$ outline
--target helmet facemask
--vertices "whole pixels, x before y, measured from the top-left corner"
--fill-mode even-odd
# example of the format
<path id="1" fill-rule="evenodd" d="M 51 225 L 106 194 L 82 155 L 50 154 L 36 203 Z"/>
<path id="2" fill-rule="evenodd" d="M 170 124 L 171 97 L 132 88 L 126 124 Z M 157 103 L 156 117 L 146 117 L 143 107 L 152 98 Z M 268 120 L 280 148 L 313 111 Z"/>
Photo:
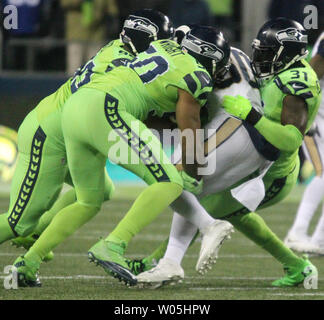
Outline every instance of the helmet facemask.
<path id="1" fill-rule="evenodd" d="M 120 38 L 123 43 L 129 45 L 135 55 L 139 54 L 138 53 L 146 50 L 151 42 L 158 39 L 157 35 L 159 30 L 159 28 L 149 20 L 145 18 L 136 16 L 135 15 L 131 15 L 125 20 L 122 32 L 120 34 Z M 134 40 L 138 38 L 138 41 Z"/>
<path id="2" fill-rule="evenodd" d="M 158 12 L 151 10 L 144 9 L 143 11 L 139 11 L 138 15 L 131 15 L 125 20 L 124 24 L 120 37 L 121 41 L 129 46 L 135 55 L 146 50 L 149 46 L 151 42 L 161 39 L 173 39 L 174 35 L 174 29 L 171 22 L 169 21 L 168 17 Z M 156 20 L 158 16 L 158 22 L 154 23 Z M 152 19 L 152 15 L 154 16 Z"/>
<path id="3" fill-rule="evenodd" d="M 284 66 L 284 61 L 278 61 L 279 56 L 280 57 L 282 50 L 276 51 L 276 47 L 266 46 L 261 46 L 259 40 L 255 39 L 252 44 L 253 51 L 252 54 L 252 61 L 251 63 L 252 69 L 256 77 L 261 78 L 265 78 L 275 74 L 281 70 Z"/>
<path id="4" fill-rule="evenodd" d="M 253 49 L 251 66 L 256 77 L 260 79 L 267 79 L 287 69 L 296 62 L 306 57 L 308 53 L 306 48 L 307 42 L 307 36 L 302 27 L 295 22 L 282 18 L 278 18 L 273 22 L 271 21 L 266 23 L 264 27 L 261 28 L 256 39 L 252 43 L 252 49 Z"/>

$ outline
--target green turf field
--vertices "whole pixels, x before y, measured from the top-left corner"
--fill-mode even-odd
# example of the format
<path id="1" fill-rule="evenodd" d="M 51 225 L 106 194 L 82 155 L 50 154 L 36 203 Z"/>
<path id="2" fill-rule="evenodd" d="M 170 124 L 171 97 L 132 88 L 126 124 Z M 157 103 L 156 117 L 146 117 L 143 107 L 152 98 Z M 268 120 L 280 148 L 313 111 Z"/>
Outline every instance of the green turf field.
<path id="1" fill-rule="evenodd" d="M 56 249 L 55 254 L 55 260 L 47 264 L 43 264 L 40 271 L 43 284 L 42 288 L 30 288 L 15 290 L 6 290 L 0 284 L 0 300 L 7 299 L 129 299 L 170 299 L 174 300 L 191 299 L 324 299 L 324 257 L 312 257 L 312 261 L 319 269 L 318 290 L 308 290 L 301 288 L 278 289 L 270 287 L 271 281 L 283 275 L 280 265 L 266 253 L 257 247 L 253 243 L 237 232 L 233 235 L 232 240 L 226 242 L 221 250 L 219 259 L 213 270 L 203 277 L 197 274 L 194 269 L 200 244 L 199 242 L 190 248 L 183 262 L 183 266 L 185 273 L 185 281 L 181 284 L 154 290 L 129 289 L 115 279 L 106 276 L 103 270 L 89 263 L 86 254 L 88 248 L 102 236 L 106 236 L 123 216 L 140 190 L 139 188 L 118 187 L 114 200 L 104 205 L 100 213 L 94 219 Z M 127 254 L 132 257 L 143 257 L 150 252 L 168 235 L 171 219 L 171 211 L 169 210 L 161 215 L 158 220 L 133 239 Z M 280 237 L 284 237 L 293 220 L 302 191 L 302 187 L 297 187 L 288 199 L 274 207 L 263 211 L 262 215 L 273 229 Z M 0 281 L 3 281 L 4 275 L 2 271 L 4 266 L 11 264 L 22 251 L 5 244 L 0 247 Z M 7 209 L 8 198 L 3 196 L 0 200 L 0 213 Z M 312 230 L 320 212 L 318 212 L 312 224 Z"/>

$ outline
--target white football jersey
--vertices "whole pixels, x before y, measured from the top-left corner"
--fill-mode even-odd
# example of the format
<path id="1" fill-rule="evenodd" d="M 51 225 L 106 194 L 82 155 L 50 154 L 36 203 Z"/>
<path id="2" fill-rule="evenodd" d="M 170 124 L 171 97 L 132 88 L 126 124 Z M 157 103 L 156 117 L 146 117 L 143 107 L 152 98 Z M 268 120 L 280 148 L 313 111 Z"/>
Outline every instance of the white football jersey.
<path id="1" fill-rule="evenodd" d="M 220 108 L 222 99 L 225 95 L 229 95 L 233 96 L 240 95 L 248 99 L 252 104 L 255 109 L 262 114 L 264 113 L 261 100 L 261 96 L 250 65 L 250 60 L 248 56 L 242 51 L 236 48 L 231 47 L 231 51 L 230 60 L 232 65 L 230 70 L 221 85 L 221 87 L 215 90 L 211 93 L 210 102 L 210 106 L 208 106 L 209 118 L 210 121 L 215 115 L 216 110 Z"/>
<path id="2" fill-rule="evenodd" d="M 263 114 L 263 110 L 261 101 L 261 97 L 250 66 L 250 59 L 240 50 L 235 48 L 231 48 L 231 66 L 230 70 L 224 79 L 210 96 L 207 107 L 208 113 L 208 123 L 204 126 L 205 142 L 204 148 L 205 154 L 205 158 L 208 162 L 207 168 L 211 170 L 204 174 L 204 186 L 201 196 L 222 191 L 253 173 L 258 169 L 264 166 L 267 160 L 256 150 L 248 131 L 243 124 L 241 120 L 235 118 L 227 113 L 221 106 L 221 101 L 225 95 L 229 95 L 233 96 L 240 95 L 250 100 L 254 108 Z M 179 144 L 173 156 L 173 162 L 178 163 L 181 159 L 181 147 Z"/>

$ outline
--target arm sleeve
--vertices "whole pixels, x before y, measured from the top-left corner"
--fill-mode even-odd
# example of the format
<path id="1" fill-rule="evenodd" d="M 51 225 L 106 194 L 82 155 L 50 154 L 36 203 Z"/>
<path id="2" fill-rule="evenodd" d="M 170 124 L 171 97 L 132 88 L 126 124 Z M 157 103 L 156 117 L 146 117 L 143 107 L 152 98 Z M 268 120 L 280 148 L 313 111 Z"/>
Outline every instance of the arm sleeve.
<path id="1" fill-rule="evenodd" d="M 266 140 L 281 151 L 292 152 L 296 151 L 302 144 L 303 140 L 303 135 L 295 126 L 291 125 L 282 125 L 266 118 L 266 117 L 262 116 L 260 120 L 255 124 L 255 128 L 263 135 Z"/>
<path id="2" fill-rule="evenodd" d="M 208 95 L 212 90 L 212 81 L 208 73 L 204 71 L 195 71 L 193 72 L 188 74 L 184 76 L 176 86 L 186 91 L 194 97 L 200 105 L 200 106 L 204 106 L 205 105 L 207 101 Z"/>

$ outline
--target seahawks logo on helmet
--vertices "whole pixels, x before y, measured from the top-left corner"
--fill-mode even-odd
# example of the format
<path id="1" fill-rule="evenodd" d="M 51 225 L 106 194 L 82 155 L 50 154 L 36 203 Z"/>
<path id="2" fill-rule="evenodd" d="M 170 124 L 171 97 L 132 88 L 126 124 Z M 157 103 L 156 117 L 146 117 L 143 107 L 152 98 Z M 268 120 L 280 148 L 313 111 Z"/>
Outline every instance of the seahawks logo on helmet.
<path id="1" fill-rule="evenodd" d="M 295 28 L 288 28 L 284 30 L 282 30 L 277 32 L 276 37 L 278 41 L 279 41 L 282 45 L 284 41 L 289 41 L 306 43 L 308 42 L 307 35 L 303 35 L 300 31 Z"/>
<path id="2" fill-rule="evenodd" d="M 194 52 L 212 59 L 217 61 L 217 62 L 222 60 L 224 56 L 224 52 L 215 45 L 211 43 L 201 40 L 194 36 L 190 34 L 190 31 L 184 38 L 181 44 L 181 46 L 182 46 Z"/>
<path id="3" fill-rule="evenodd" d="M 148 19 L 143 17 L 140 17 L 132 15 L 131 14 L 130 19 L 127 19 L 124 24 L 124 28 L 127 28 L 136 30 L 148 33 L 148 34 L 153 35 L 157 34 L 159 30 L 159 27 Z"/>

